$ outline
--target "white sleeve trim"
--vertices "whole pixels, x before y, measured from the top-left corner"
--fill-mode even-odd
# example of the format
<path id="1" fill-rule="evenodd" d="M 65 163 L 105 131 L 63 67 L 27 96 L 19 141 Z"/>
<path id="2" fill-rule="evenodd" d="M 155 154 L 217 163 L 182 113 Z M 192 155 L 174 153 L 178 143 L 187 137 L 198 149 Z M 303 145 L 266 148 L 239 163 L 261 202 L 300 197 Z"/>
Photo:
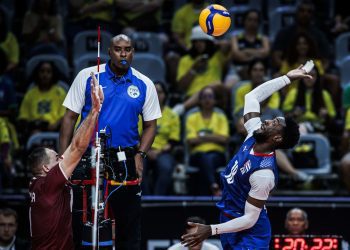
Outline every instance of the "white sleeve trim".
<path id="1" fill-rule="evenodd" d="M 254 131 L 260 128 L 262 123 L 260 117 L 256 117 L 249 119 L 244 125 L 246 129 L 248 134 L 247 137 L 247 138 L 251 137 Z"/>
<path id="2" fill-rule="evenodd" d="M 133 72 L 133 74 L 143 81 L 146 85 L 146 95 L 145 102 L 142 109 L 143 119 L 145 121 L 149 121 L 157 119 L 161 117 L 162 116 L 160 106 L 156 89 L 154 83 L 147 77 L 142 74 L 136 70 L 132 68 Z"/>
<path id="3" fill-rule="evenodd" d="M 216 235 L 219 234 L 236 232 L 248 229 L 254 226 L 258 219 L 261 211 L 262 209 L 255 206 L 246 201 L 245 206 L 245 211 L 243 216 L 233 219 L 224 223 L 213 225 L 211 225 L 212 235 Z"/>
<path id="4" fill-rule="evenodd" d="M 260 200 L 267 200 L 272 189 L 274 188 L 275 184 L 275 177 L 272 170 L 270 169 L 263 169 L 255 171 L 250 177 L 249 180 L 251 187 L 249 194 L 250 197 Z"/>
<path id="5" fill-rule="evenodd" d="M 61 163 L 59 163 L 59 167 L 66 180 L 68 180 L 68 178 L 65 172 L 64 171 L 62 165 L 61 167 Z"/>

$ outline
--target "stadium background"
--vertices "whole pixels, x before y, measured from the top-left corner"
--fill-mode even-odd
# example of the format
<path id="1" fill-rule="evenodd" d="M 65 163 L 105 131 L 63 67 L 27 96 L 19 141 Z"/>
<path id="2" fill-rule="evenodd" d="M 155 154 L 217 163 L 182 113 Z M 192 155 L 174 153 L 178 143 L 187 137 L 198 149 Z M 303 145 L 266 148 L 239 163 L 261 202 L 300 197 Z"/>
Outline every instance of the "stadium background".
<path id="1" fill-rule="evenodd" d="M 310 225 L 309 231 L 316 234 L 335 234 L 342 235 L 349 242 L 350 236 L 348 227 L 350 200 L 349 193 L 344 186 L 339 177 L 339 162 L 341 158 L 332 148 L 332 171 L 326 175 L 316 179 L 312 188 L 291 181 L 287 176 L 282 176 L 280 189 L 276 191 L 268 204 L 268 210 L 272 223 L 273 233 L 284 233 L 284 218 L 288 209 L 295 206 L 304 208 L 309 215 Z M 146 241 L 152 239 L 177 239 L 183 230 L 183 222 L 189 215 L 198 215 L 204 217 L 208 223 L 214 223 L 218 221 L 218 216 L 214 200 L 218 199 L 210 196 L 196 197 L 182 195 L 176 196 L 171 195 L 164 197 L 145 196 L 143 204 L 143 235 L 144 247 L 146 247 Z M 15 70 L 4 73 L 9 75 L 16 87 L 17 111 L 29 84 L 27 72 L 28 68 L 27 64 L 31 56 L 25 50 L 31 47 L 22 38 L 22 27 L 25 14 L 34 0 L 21 1 L 1 0 L 0 6 L 5 9 L 8 16 L 10 30 L 14 33 L 20 45 L 20 57 Z M 1 189 L 0 196 L 1 207 L 9 206 L 16 209 L 20 216 L 20 222 L 18 235 L 24 238 L 28 238 L 29 232 L 27 212 L 28 198 L 26 187 L 30 176 L 25 166 L 26 146 L 27 141 L 22 141 L 20 147 L 25 150 L 14 156 L 17 171 L 13 186 L 6 186 L 6 181 Z M 271 35 L 271 24 L 269 20 L 269 6 L 273 1 L 277 5 L 273 8 L 284 7 L 295 8 L 297 1 L 288 0 L 274 1 L 263 0 L 257 1 L 239 0 L 241 1 L 215 1 L 217 3 L 222 4 L 233 12 L 233 29 L 240 26 L 243 11 L 255 6 L 253 5 L 258 3 L 262 16 L 262 22 L 261 29 L 264 34 Z M 320 29 L 326 32 L 331 29 L 336 15 L 347 17 L 343 1 L 321 0 L 315 1 L 316 5 L 315 17 Z M 164 33 L 171 38 L 171 22 L 175 12 L 188 1 L 182 0 L 164 0 L 159 10 L 161 14 L 159 18 L 162 30 L 157 33 Z M 68 73 L 64 80 L 69 86 L 79 69 L 74 62 L 72 48 L 72 39 L 68 38 L 69 34 L 64 33 L 64 50 L 63 57 L 67 59 Z M 69 0 L 58 0 L 57 5 L 57 11 L 64 17 L 68 17 Z M 281 23 L 282 27 L 292 21 L 289 11 Z M 330 46 L 336 51 L 336 36 L 329 38 Z M 338 70 L 336 74 L 341 78 L 341 84 L 343 91 L 348 81 L 343 79 Z M 340 107 L 339 113 L 343 114 L 339 119 L 344 121 L 344 107 Z M 179 99 L 174 95 L 171 105 L 175 105 Z M 56 141 L 48 140 L 48 144 L 55 146 Z M 143 42 L 138 44 L 138 49 L 142 52 Z M 165 72 L 165 80 L 170 82 L 167 72 Z M 17 132 L 21 140 L 21 130 L 17 128 Z M 90 59 L 89 64 L 93 64 L 96 59 Z M 102 44 L 102 50 L 107 50 L 106 45 Z M 102 29 L 106 28 L 108 24 L 102 25 Z M 335 51 L 334 53 L 332 59 L 335 60 Z M 344 34 L 350 31 L 345 29 Z M 90 37 L 91 43 L 95 40 Z M 213 4 L 214 1 L 206 1 Z M 95 45 L 89 46 L 94 49 Z M 0 171 L 5 171 L 1 167 Z"/>

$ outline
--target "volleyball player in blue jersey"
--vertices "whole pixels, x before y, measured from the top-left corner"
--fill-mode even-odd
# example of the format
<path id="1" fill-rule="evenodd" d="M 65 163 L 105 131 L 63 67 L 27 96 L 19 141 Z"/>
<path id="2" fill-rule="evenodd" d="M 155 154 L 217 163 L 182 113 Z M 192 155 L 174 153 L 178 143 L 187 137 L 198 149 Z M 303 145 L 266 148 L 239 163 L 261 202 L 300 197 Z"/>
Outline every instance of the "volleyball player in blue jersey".
<path id="1" fill-rule="evenodd" d="M 224 249 L 268 249 L 271 236 L 271 229 L 269 220 L 267 214 L 265 203 L 272 189 L 276 186 L 278 177 L 278 171 L 275 154 L 275 149 L 284 149 L 291 148 L 296 145 L 300 137 L 299 130 L 297 123 L 288 118 L 278 117 L 272 120 L 267 120 L 262 123 L 260 119 L 260 103 L 266 99 L 275 92 L 291 83 L 291 81 L 303 78 L 312 78 L 308 74 L 313 66 L 306 65 L 290 71 L 285 75 L 266 82 L 254 89 L 245 96 L 244 117 L 245 127 L 248 133 L 247 137 L 237 153 L 231 160 L 224 171 L 221 174 L 221 180 L 223 187 L 223 192 L 221 201 L 216 204 L 220 211 L 220 224 L 212 225 L 206 225 L 194 223 L 188 223 L 193 227 L 198 227 L 195 233 L 187 234 L 182 236 L 182 243 L 188 246 L 195 246 L 205 239 L 212 235 L 220 235 L 221 242 Z"/>

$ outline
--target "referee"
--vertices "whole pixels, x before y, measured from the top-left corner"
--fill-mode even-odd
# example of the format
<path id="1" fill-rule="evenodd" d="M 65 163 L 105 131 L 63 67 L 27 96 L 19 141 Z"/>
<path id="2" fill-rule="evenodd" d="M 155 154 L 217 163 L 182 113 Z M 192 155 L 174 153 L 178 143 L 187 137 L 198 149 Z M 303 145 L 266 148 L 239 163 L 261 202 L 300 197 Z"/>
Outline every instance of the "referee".
<path id="1" fill-rule="evenodd" d="M 134 50 L 131 39 L 122 33 L 112 38 L 108 51 L 110 59 L 107 63 L 100 66 L 99 80 L 104 92 L 105 97 L 98 121 L 99 128 L 110 128 L 111 135 L 107 150 L 121 151 L 125 153 L 128 172 L 128 180 L 132 181 L 142 176 L 143 166 L 143 159 L 153 142 L 156 130 L 156 120 L 162 116 L 155 86 L 151 80 L 130 66 L 133 58 Z M 141 189 L 139 184 L 132 186 L 124 186 L 112 194 L 109 200 L 116 221 L 115 244 L 116 249 L 141 249 Z M 60 151 L 63 152 L 68 145 L 72 137 L 75 124 L 79 115 L 84 119 L 91 105 L 91 99 L 87 93 L 89 93 L 89 74 L 96 66 L 80 70 L 74 81 L 63 104 L 67 108 L 63 120 L 60 133 Z M 138 131 L 138 124 L 139 114 L 143 120 L 143 131 L 140 138 Z"/>

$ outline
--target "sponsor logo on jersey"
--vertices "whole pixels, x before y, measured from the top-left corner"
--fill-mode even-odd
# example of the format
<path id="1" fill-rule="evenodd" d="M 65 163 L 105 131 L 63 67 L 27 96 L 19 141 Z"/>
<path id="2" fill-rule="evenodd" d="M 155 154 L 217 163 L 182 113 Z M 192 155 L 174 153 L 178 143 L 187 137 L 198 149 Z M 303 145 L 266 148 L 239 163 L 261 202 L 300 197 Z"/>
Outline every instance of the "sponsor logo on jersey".
<path id="1" fill-rule="evenodd" d="M 127 91 L 128 95 L 132 98 L 136 98 L 140 96 L 140 92 L 137 86 L 133 85 L 132 85 L 128 87 Z"/>
<path id="2" fill-rule="evenodd" d="M 246 161 L 244 165 L 241 169 L 240 167 L 240 171 L 242 175 L 246 173 L 250 170 L 251 166 L 251 162 L 249 159 L 247 162 Z"/>

